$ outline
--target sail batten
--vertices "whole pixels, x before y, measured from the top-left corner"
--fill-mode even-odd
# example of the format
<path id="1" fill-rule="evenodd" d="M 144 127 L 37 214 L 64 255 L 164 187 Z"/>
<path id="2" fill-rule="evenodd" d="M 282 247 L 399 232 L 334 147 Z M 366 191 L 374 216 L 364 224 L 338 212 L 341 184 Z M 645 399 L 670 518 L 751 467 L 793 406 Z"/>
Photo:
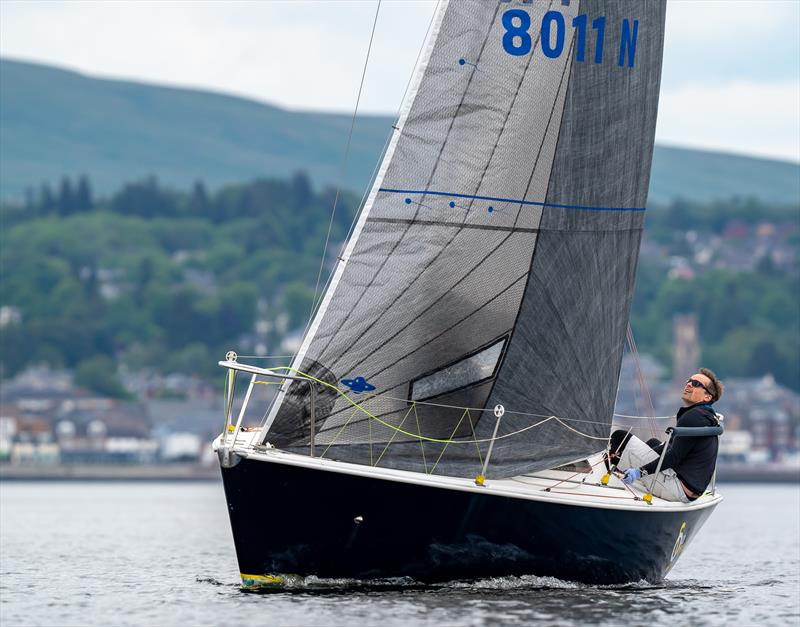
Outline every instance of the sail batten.
<path id="1" fill-rule="evenodd" d="M 496 423 L 489 408 L 499 403 L 512 410 L 503 420 L 502 433 L 524 433 L 498 441 L 491 460 L 494 474 L 508 475 L 564 463 L 596 448 L 610 425 L 645 207 L 660 75 L 664 12 L 663 2 L 633 3 L 591 0 L 528 3 L 493 0 L 462 0 L 441 4 L 417 76 L 367 202 L 293 367 L 329 384 L 316 407 L 316 432 L 333 458 L 360 463 L 374 462 L 372 446 L 383 441 L 380 465 L 428 472 L 428 463 L 420 457 L 420 440 L 428 437 L 429 457 L 442 455 L 435 472 L 462 475 L 474 472 L 485 447 L 441 444 L 449 439 L 487 439 Z M 307 445 L 310 429 L 309 389 L 295 382 L 283 388 L 269 416 L 267 440 L 290 451 Z M 635 54 L 626 46 L 634 67 L 616 65 L 607 53 L 604 63 L 592 62 L 586 33 L 570 26 L 579 14 L 606 18 L 606 48 L 622 38 L 625 20 L 637 20 Z M 584 424 L 573 432 L 555 420 L 526 431 L 532 415 L 557 416 Z M 367 384 L 375 411 L 352 412 Z M 351 394 L 350 400 L 335 393 L 336 387 Z M 354 380 L 366 383 L 348 390 Z"/>

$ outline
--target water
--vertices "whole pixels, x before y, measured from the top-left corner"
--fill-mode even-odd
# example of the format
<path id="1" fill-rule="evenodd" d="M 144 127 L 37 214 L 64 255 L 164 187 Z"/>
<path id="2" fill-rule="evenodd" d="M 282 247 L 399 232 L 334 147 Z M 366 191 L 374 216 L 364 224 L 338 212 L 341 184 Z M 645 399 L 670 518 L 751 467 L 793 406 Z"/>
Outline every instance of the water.
<path id="1" fill-rule="evenodd" d="M 21 625 L 382 625 L 487 625 L 544 622 L 551 625 L 618 624 L 800 625 L 800 489 L 796 486 L 721 486 L 725 498 L 662 585 L 590 586 L 537 577 L 501 578 L 428 587 L 405 582 L 304 581 L 295 590 L 266 594 L 241 592 L 221 483 L 188 484 L 100 483 L 0 483 L 0 623 L 5 627 Z"/>

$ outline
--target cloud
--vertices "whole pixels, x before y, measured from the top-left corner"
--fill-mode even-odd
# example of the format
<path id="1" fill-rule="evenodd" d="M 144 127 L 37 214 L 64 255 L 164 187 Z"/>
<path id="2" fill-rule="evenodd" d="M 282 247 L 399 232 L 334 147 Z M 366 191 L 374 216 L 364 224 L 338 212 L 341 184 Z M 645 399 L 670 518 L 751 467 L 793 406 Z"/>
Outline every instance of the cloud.
<path id="1" fill-rule="evenodd" d="M 174 1 L 144 2 L 65 2 L 0 0 L 0 54 L 71 68 L 94 75 L 226 92 L 291 108 L 353 112 L 376 7 L 376 1 L 298 1 L 204 2 Z M 668 7 L 658 139 L 670 143 L 798 159 L 798 84 L 800 80 L 800 2 L 796 0 L 669 0 Z M 435 1 L 383 0 L 360 105 L 361 112 L 393 113 L 397 110 L 436 5 Z"/>
<path id="2" fill-rule="evenodd" d="M 800 161 L 800 83 L 796 81 L 763 82 L 749 81 L 736 81 L 723 85 L 691 84 L 661 91 L 656 139 L 665 143 Z"/>
<path id="3" fill-rule="evenodd" d="M 697 82 L 723 84 L 739 80 L 798 80 L 800 73 L 800 3 L 796 0 L 739 0 L 733 1 L 671 0 L 667 5 L 662 85 L 668 88 Z"/>
<path id="4" fill-rule="evenodd" d="M 294 108 L 353 111 L 377 4 L 373 2 L 93 2 L 24 2 L 0 1 L 0 54 L 74 69 L 101 77 L 109 77 L 216 90 Z M 436 2 L 382 2 L 361 111 L 394 111 L 398 108 Z"/>

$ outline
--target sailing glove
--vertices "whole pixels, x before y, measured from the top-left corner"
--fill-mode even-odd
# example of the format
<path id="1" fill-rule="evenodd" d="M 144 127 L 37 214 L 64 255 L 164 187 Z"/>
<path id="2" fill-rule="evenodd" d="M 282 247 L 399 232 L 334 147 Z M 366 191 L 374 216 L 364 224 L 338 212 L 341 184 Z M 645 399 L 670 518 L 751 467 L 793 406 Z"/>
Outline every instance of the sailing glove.
<path id="1" fill-rule="evenodd" d="M 641 469 L 637 468 L 630 468 L 625 471 L 623 482 L 628 485 L 640 479 L 642 475 Z"/>

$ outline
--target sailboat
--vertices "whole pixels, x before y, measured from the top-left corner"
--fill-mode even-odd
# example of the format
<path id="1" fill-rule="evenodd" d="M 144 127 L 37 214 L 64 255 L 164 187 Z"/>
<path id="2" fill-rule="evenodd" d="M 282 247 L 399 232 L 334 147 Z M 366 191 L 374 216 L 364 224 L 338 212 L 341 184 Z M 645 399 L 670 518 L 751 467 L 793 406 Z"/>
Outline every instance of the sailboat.
<path id="1" fill-rule="evenodd" d="M 226 426 L 215 441 L 243 585 L 269 585 L 287 575 L 367 579 L 401 577 L 431 581 L 528 574 L 607 584 L 663 579 L 722 498 L 714 489 L 689 504 L 663 501 L 640 487 L 625 487 L 606 459 L 645 211 L 656 122 L 666 3 L 586 0 L 452 0 L 441 2 L 377 175 L 297 354 L 289 366 L 266 368 L 240 362 L 232 351 L 220 365 L 227 369 Z M 255 408 L 253 389 L 267 383 L 280 386 L 271 404 Z M 257 429 L 242 427 L 250 413 L 263 417 Z"/>

